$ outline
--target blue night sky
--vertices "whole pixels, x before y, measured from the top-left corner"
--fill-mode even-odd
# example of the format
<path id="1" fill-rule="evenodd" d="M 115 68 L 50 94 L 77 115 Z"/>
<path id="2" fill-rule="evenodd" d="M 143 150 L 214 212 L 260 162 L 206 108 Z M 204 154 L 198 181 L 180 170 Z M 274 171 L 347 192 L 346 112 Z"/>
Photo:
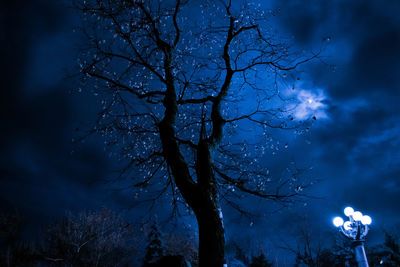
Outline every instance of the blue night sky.
<path id="1" fill-rule="evenodd" d="M 294 95 L 302 104 L 296 108 L 295 116 L 299 119 L 314 113 L 317 118 L 310 131 L 298 137 L 285 133 L 274 137 L 288 144 L 288 148 L 274 155 L 270 153 L 263 156 L 261 160 L 283 169 L 293 159 L 310 169 L 308 175 L 313 179 L 322 180 L 306 192 L 314 197 L 304 202 L 273 213 L 276 207 L 267 201 L 261 202 L 256 211 L 260 216 L 253 219 L 240 219 L 234 212 L 227 209 L 224 214 L 227 237 L 253 241 L 271 250 L 280 239 L 291 239 L 293 228 L 292 218 L 306 217 L 314 232 L 322 236 L 332 231 L 331 218 L 341 214 L 345 205 L 351 205 L 370 215 L 374 219 L 369 239 L 374 242 L 382 240 L 382 229 L 391 229 L 400 224 L 400 86 L 400 2 L 393 0 L 341 0 L 331 1 L 311 0 L 263 1 L 260 8 L 271 9 L 275 12 L 271 22 L 281 35 L 289 37 L 298 50 L 323 48 L 323 63 L 316 61 L 301 67 L 301 80 L 297 83 L 298 89 Z M 73 29 L 79 25 L 80 19 L 73 9 L 66 7 L 65 1 L 34 0 L 30 1 L 17 0 L 0 3 L 1 73 L 0 115 L 2 124 L 0 134 L 2 152 L 0 156 L 0 209 L 6 211 L 17 209 L 27 218 L 32 229 L 64 214 L 65 210 L 77 211 L 105 206 L 120 211 L 133 218 L 146 212 L 145 208 L 126 209 L 134 205 L 134 199 L 129 190 L 119 191 L 111 190 L 126 184 L 107 184 L 101 181 L 114 177 L 117 166 L 104 150 L 102 137 L 91 137 L 81 144 L 71 142 L 92 124 L 99 106 L 98 99 L 88 92 L 76 93 L 78 82 L 66 75 L 77 70 L 76 60 L 82 40 Z M 183 218 L 190 224 L 191 218 Z"/>

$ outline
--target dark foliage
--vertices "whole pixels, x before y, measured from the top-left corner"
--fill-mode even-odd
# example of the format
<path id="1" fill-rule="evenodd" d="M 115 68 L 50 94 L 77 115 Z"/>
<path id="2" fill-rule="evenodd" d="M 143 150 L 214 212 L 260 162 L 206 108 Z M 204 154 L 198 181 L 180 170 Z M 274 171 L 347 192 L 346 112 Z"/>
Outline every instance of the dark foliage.
<path id="1" fill-rule="evenodd" d="M 44 252 L 44 259 L 54 264 L 80 266 L 120 266 L 129 262 L 130 256 L 130 249 L 127 243 L 130 233 L 129 225 L 120 217 L 106 208 L 96 212 L 83 212 L 77 215 L 69 213 L 61 220 L 55 223 L 48 228 L 46 234 L 46 244 Z"/>
<path id="2" fill-rule="evenodd" d="M 391 267 L 400 266 L 400 256 L 399 243 L 399 239 L 389 232 L 385 232 L 385 240 L 384 244 L 373 247 L 367 250 L 367 257 L 369 261 L 370 266 L 380 266 Z"/>
<path id="3" fill-rule="evenodd" d="M 11 214 L 1 213 L 0 216 L 0 266 L 33 266 L 41 260 L 40 247 L 32 243 L 21 240 L 21 234 L 24 228 L 25 221 L 20 215 L 16 212 Z"/>
<path id="4" fill-rule="evenodd" d="M 262 252 L 257 256 L 252 256 L 252 258 L 251 262 L 250 267 L 272 267 L 272 263 L 269 261 L 267 259 L 264 253 Z"/>
<path id="5" fill-rule="evenodd" d="M 133 237 L 135 247 L 146 240 L 141 237 L 135 238 L 140 233 L 129 231 L 128 225 L 118 216 L 108 210 L 104 209 L 96 212 L 85 212 L 77 215 L 69 214 L 62 220 L 54 223 L 47 230 L 45 246 L 37 243 L 31 243 L 21 240 L 24 222 L 17 214 L 8 215 L 3 213 L 0 217 L 1 224 L 0 249 L 0 266 L 10 267 L 19 266 L 132 266 L 134 261 L 132 251 L 128 240 Z M 148 243 L 144 267 L 167 266 L 187 267 L 189 261 L 192 266 L 197 266 L 197 257 L 186 257 L 185 252 L 194 250 L 193 240 L 189 239 L 184 242 L 170 233 L 166 243 L 155 222 L 150 228 L 147 235 Z M 297 255 L 295 266 L 321 267 L 340 266 L 356 266 L 351 246 L 343 240 L 338 240 L 334 246 L 322 248 L 318 240 L 314 240 L 312 235 L 309 235 L 308 243 L 304 245 L 304 238 L 299 240 Z M 400 266 L 400 252 L 399 239 L 391 232 L 385 232 L 385 242 L 379 245 L 367 248 L 367 258 L 371 267 L 378 266 L 392 267 Z M 237 243 L 231 242 L 228 249 L 233 256 L 231 262 L 240 266 L 273 266 L 264 253 L 251 257 L 251 263 L 247 262 L 250 251 L 243 250 Z M 191 246 L 190 250 L 185 250 L 184 246 Z M 137 258 L 144 258 L 141 253 Z"/>
<path id="6" fill-rule="evenodd" d="M 165 249 L 163 243 L 161 235 L 157 222 L 154 222 L 151 228 L 148 238 L 149 242 L 146 248 L 146 252 L 143 266 L 154 266 L 149 264 L 154 263 L 163 257 L 165 253 Z"/>
<path id="7" fill-rule="evenodd" d="M 187 267 L 189 266 L 185 260 L 185 258 L 184 257 L 179 255 L 178 256 L 174 256 L 169 255 L 165 256 L 156 261 L 156 262 L 145 265 L 147 267 Z"/>
<path id="8" fill-rule="evenodd" d="M 250 260 L 246 252 L 242 247 L 235 243 L 235 258 L 239 260 L 245 264 L 248 265 L 250 264 Z"/>

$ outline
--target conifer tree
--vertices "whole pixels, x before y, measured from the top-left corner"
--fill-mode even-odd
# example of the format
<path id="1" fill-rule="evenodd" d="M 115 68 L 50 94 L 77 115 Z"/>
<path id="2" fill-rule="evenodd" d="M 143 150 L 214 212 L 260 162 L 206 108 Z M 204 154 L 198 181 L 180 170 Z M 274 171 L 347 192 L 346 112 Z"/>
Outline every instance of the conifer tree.
<path id="1" fill-rule="evenodd" d="M 143 266 L 147 266 L 148 264 L 153 263 L 158 260 L 163 256 L 164 256 L 164 245 L 162 241 L 161 233 L 159 229 L 157 221 L 155 221 L 151 227 L 151 229 L 149 235 L 149 242 L 146 248 L 146 252 Z"/>

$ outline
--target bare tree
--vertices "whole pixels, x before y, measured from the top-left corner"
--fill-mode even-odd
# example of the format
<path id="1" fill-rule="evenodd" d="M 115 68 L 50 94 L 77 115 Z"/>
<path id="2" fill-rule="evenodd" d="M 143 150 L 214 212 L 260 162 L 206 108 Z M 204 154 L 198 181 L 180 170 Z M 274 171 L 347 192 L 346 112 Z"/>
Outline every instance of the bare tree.
<path id="1" fill-rule="evenodd" d="M 41 259 L 38 247 L 36 244 L 23 240 L 21 236 L 25 226 L 26 222 L 19 212 L 15 211 L 14 213 L 8 213 L 0 212 L 0 266 L 32 266 L 37 264 Z"/>
<path id="2" fill-rule="evenodd" d="M 310 227 L 310 220 L 303 216 L 296 216 L 292 235 L 294 243 L 282 240 L 283 245 L 281 248 L 293 253 L 296 257 L 294 266 L 322 267 L 335 266 L 355 266 L 356 264 L 351 247 L 348 240 L 341 236 L 338 236 L 336 232 L 320 234 L 321 231 L 313 231 L 312 227 Z"/>
<path id="3" fill-rule="evenodd" d="M 181 235 L 166 233 L 163 238 L 166 248 L 166 254 L 169 255 L 183 255 L 187 261 L 188 261 L 192 264 L 193 264 L 197 265 L 198 261 L 198 255 L 197 248 L 195 244 L 195 240 L 193 240 L 193 236 Z"/>
<path id="4" fill-rule="evenodd" d="M 53 224 L 47 229 L 46 236 L 46 248 L 43 253 L 43 258 L 48 262 L 61 265 L 92 266 L 117 266 L 126 265 L 129 260 L 129 254 L 130 250 L 127 243 L 130 232 L 129 225 L 120 217 L 108 209 L 103 208 L 102 210 L 94 212 L 83 212 L 77 215 L 69 213 L 61 220 Z"/>
<path id="5" fill-rule="evenodd" d="M 270 13 L 251 3 L 235 5 L 230 1 L 197 1 L 115 0 L 87 0 L 76 3 L 77 8 L 82 11 L 84 22 L 83 31 L 89 41 L 79 59 L 83 83 L 96 95 L 100 95 L 102 108 L 93 131 L 106 136 L 106 144 L 114 147 L 110 150 L 126 164 L 120 175 L 133 177 L 133 188 L 138 188 L 137 197 L 146 192 L 153 192 L 154 199 L 164 193 L 170 195 L 175 212 L 179 210 L 177 204 L 182 203 L 194 212 L 199 226 L 199 266 L 221 266 L 225 263 L 224 254 L 224 231 L 220 199 L 242 211 L 235 200 L 244 193 L 261 198 L 285 202 L 300 194 L 307 185 L 298 180 L 299 170 L 293 167 L 288 177 L 272 178 L 259 159 L 271 145 L 267 143 L 273 130 L 294 129 L 303 124 L 292 117 L 293 102 L 280 94 L 281 78 L 290 76 L 299 65 L 314 58 L 317 54 L 294 53 L 283 39 L 276 35 L 268 23 Z"/>

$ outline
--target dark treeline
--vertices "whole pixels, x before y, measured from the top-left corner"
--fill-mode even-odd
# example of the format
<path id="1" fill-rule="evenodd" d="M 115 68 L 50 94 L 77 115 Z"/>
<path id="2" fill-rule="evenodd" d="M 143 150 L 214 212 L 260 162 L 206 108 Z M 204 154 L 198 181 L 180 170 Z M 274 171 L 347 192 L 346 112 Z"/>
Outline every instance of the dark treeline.
<path id="1" fill-rule="evenodd" d="M 311 249 L 305 244 L 296 251 L 296 262 L 294 266 L 322 267 L 337 266 L 357 266 L 351 246 L 348 242 L 340 242 L 331 247 L 323 249 L 319 248 L 315 249 L 316 250 Z M 391 267 L 400 266 L 400 260 L 399 239 L 394 237 L 391 233 L 385 232 L 385 241 L 381 244 L 369 247 L 366 247 L 366 252 L 369 264 L 369 266 L 380 266 Z"/>
<path id="2" fill-rule="evenodd" d="M 51 223 L 42 229 L 40 241 L 25 241 L 22 236 L 25 228 L 25 221 L 18 213 L 0 214 L 0 266 L 139 266 L 146 267 L 169 266 L 198 266 L 198 247 L 193 236 L 187 233 L 163 233 L 156 219 L 143 223 L 129 223 L 120 216 L 109 209 L 104 208 L 93 212 L 82 212 L 78 214 L 66 213 L 64 217 Z M 330 247 L 324 247 L 319 241 L 311 239 L 311 235 L 304 235 L 297 240 L 297 244 L 294 248 L 284 247 L 296 256 L 293 266 L 323 267 L 334 266 L 356 266 L 351 248 L 344 240 L 340 240 Z M 279 261 L 261 249 L 256 252 L 247 250 L 248 246 L 230 239 L 226 246 L 228 266 L 270 267 L 276 265 Z M 371 266 L 400 266 L 400 255 L 399 238 L 386 231 L 384 243 L 367 248 L 367 256 Z"/>
<path id="3" fill-rule="evenodd" d="M 26 241 L 23 237 L 26 223 L 23 217 L 17 213 L 0 213 L 0 266 L 136 266 L 150 266 L 165 256 L 173 256 L 184 259 L 183 263 L 190 262 L 197 263 L 197 249 L 192 238 L 182 233 L 177 234 L 171 233 L 161 235 L 156 221 L 150 222 L 130 223 L 109 209 L 104 208 L 97 211 L 74 214 L 68 211 L 64 217 L 49 224 L 41 229 L 38 241 Z M 151 247 L 154 243 L 160 245 L 160 254 L 155 254 Z"/>

